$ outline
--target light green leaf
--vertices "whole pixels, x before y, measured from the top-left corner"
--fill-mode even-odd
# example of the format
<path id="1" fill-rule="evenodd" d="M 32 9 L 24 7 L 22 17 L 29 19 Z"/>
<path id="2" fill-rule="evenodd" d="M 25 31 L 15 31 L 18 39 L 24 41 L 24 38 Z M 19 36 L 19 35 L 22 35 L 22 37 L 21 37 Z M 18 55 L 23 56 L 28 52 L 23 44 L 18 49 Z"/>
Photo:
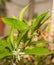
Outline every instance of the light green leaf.
<path id="1" fill-rule="evenodd" d="M 13 27 L 18 30 L 22 30 L 22 31 L 28 28 L 27 24 L 19 20 L 12 18 L 2 18 L 3 22 L 8 25 L 12 27 Z"/>
<path id="2" fill-rule="evenodd" d="M 18 19 L 14 16 L 10 17 L 16 19 Z"/>
<path id="3" fill-rule="evenodd" d="M 30 5 L 28 5 L 24 8 L 23 8 L 20 14 L 19 20 L 20 19 L 22 22 L 23 20 L 24 16 L 27 10 Z"/>
<path id="4" fill-rule="evenodd" d="M 35 47 L 31 49 L 26 49 L 24 50 L 25 54 L 36 55 L 38 56 L 51 54 L 52 53 L 48 50 L 42 47 L 36 47 L 38 46 Z"/>

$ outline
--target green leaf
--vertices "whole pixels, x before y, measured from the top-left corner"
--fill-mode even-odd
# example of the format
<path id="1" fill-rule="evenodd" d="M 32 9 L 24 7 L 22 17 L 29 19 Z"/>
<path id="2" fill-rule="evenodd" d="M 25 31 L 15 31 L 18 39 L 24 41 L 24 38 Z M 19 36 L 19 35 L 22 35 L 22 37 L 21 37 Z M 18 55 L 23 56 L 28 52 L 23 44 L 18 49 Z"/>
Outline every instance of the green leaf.
<path id="1" fill-rule="evenodd" d="M 51 27 L 51 23 L 48 23 L 46 27 L 46 31 L 49 35 Z"/>
<path id="2" fill-rule="evenodd" d="M 36 42 L 37 43 L 47 43 L 49 42 L 43 39 L 41 39 Z"/>
<path id="3" fill-rule="evenodd" d="M 38 56 L 51 54 L 52 53 L 48 50 L 42 47 L 36 47 L 38 46 L 35 47 L 31 49 L 26 49 L 24 50 L 25 54 L 36 55 Z"/>
<path id="4" fill-rule="evenodd" d="M 20 42 L 28 31 L 30 29 L 27 29 L 21 33 L 18 38 L 18 42 L 17 40 L 18 46 Z"/>
<path id="5" fill-rule="evenodd" d="M 38 47 L 42 46 L 40 47 L 45 47 L 47 42 L 48 44 L 49 42 L 43 39 L 41 39 L 36 42 L 36 46 L 40 46 Z"/>
<path id="6" fill-rule="evenodd" d="M 34 20 L 33 25 L 36 25 L 40 23 L 48 13 L 49 12 L 44 12 L 46 13 L 43 13 L 40 15 L 35 19 Z"/>
<path id="7" fill-rule="evenodd" d="M 32 45 L 30 44 L 35 45 L 39 47 L 42 46 L 40 47 L 45 47 L 47 42 L 48 44 L 49 42 L 43 39 L 41 39 L 35 42 L 31 42 L 29 45 L 31 46 Z"/>
<path id="8" fill-rule="evenodd" d="M 18 30 L 22 30 L 22 31 L 28 28 L 27 24 L 19 20 L 12 18 L 2 18 L 3 22 L 8 25 L 12 27 L 13 27 Z"/>
<path id="9" fill-rule="evenodd" d="M 4 39 L 0 39 L 0 50 L 4 49 L 3 50 L 6 48 L 7 48 L 12 51 L 13 50 L 13 46 L 12 48 L 11 43 L 9 43 Z"/>
<path id="10" fill-rule="evenodd" d="M 7 51 L 9 50 L 3 49 L 5 50 L 1 50 L 0 53 L 0 60 L 7 57 L 12 55 L 12 52 Z"/>
<path id="11" fill-rule="evenodd" d="M 45 16 L 43 20 L 41 21 L 41 25 L 42 24 L 51 17 L 50 14 L 49 16 Z"/>
<path id="12" fill-rule="evenodd" d="M 15 19 L 18 19 L 14 16 L 10 17 L 12 18 Z"/>
<path id="13" fill-rule="evenodd" d="M 19 20 L 20 19 L 22 22 L 23 20 L 24 16 L 27 10 L 30 5 L 28 5 L 24 8 L 23 8 L 20 14 Z"/>
<path id="14" fill-rule="evenodd" d="M 35 19 L 33 20 L 33 24 L 31 28 L 32 32 L 32 33 L 41 26 L 40 24 L 44 18 L 48 13 L 49 12 L 46 12 L 42 14 Z"/>
<path id="15" fill-rule="evenodd" d="M 0 40 L 0 59 L 2 59 L 8 56 L 12 55 L 13 47 L 12 48 L 11 43 L 9 43 L 3 38 L 1 39 Z"/>
<path id="16" fill-rule="evenodd" d="M 0 49 L 4 49 L 7 45 L 7 43 L 4 39 L 0 39 Z"/>
<path id="17" fill-rule="evenodd" d="M 14 41 L 13 37 L 14 31 L 14 27 L 11 27 L 9 34 L 9 36 L 8 36 L 13 46 L 13 41 Z"/>

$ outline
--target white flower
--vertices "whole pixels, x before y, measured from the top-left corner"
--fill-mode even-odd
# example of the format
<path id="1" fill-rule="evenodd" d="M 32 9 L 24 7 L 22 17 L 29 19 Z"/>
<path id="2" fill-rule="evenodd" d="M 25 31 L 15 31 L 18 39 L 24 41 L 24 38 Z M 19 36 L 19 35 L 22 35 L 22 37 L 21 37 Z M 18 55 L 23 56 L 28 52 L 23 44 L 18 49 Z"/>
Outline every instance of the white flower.
<path id="1" fill-rule="evenodd" d="M 54 63 L 54 57 L 52 60 L 52 63 Z"/>
<path id="2" fill-rule="evenodd" d="M 22 45 L 23 47 L 23 42 L 20 42 L 20 44 L 18 48 L 19 49 L 21 49 Z"/>
<path id="3" fill-rule="evenodd" d="M 23 52 L 19 52 L 18 57 L 19 62 L 20 60 L 24 55 L 26 53 Z"/>
<path id="4" fill-rule="evenodd" d="M 33 37 L 32 42 L 37 41 L 39 40 L 36 38 L 34 38 Z"/>
<path id="5" fill-rule="evenodd" d="M 38 35 L 38 33 L 34 32 L 34 35 Z"/>
<path id="6" fill-rule="evenodd" d="M 21 58 L 19 54 L 18 57 L 19 62 Z"/>
<path id="7" fill-rule="evenodd" d="M 14 56 L 15 55 L 18 53 L 16 51 L 12 51 Z"/>
<path id="8" fill-rule="evenodd" d="M 13 65 L 16 65 L 14 62 Z"/>
<path id="9" fill-rule="evenodd" d="M 23 42 L 20 42 L 20 44 L 23 44 Z"/>
<path id="10" fill-rule="evenodd" d="M 34 41 L 37 41 L 39 39 L 35 38 L 34 37 Z"/>
<path id="11" fill-rule="evenodd" d="M 23 52 L 18 53 L 21 55 L 22 55 L 26 54 Z"/>
<path id="12" fill-rule="evenodd" d="M 20 48 L 18 48 L 18 54 L 20 52 Z"/>
<path id="13" fill-rule="evenodd" d="M 18 59 L 20 62 L 20 60 L 24 55 L 25 53 L 24 52 L 20 52 L 20 50 L 19 48 L 17 53 L 17 51 L 11 51 L 14 53 L 12 54 L 16 56 L 16 54 Z"/>
<path id="14" fill-rule="evenodd" d="M 14 32 L 14 36 L 17 36 L 19 34 L 15 33 Z"/>
<path id="15" fill-rule="evenodd" d="M 27 23 L 29 27 L 30 25 L 31 27 L 31 20 Z"/>

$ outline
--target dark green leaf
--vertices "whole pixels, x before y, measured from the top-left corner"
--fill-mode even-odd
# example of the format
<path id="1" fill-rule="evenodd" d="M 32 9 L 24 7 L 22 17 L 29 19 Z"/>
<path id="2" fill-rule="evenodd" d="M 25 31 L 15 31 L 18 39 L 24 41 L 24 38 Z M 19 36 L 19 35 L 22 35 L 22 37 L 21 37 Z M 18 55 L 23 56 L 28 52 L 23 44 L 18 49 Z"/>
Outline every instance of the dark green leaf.
<path id="1" fill-rule="evenodd" d="M 41 22 L 41 24 L 42 24 L 51 17 L 50 14 L 49 16 L 45 16 Z"/>
<path id="2" fill-rule="evenodd" d="M 32 32 L 32 33 L 41 26 L 40 24 L 44 18 L 47 14 L 49 12 L 46 12 L 42 14 L 35 19 L 33 20 L 33 24 L 31 28 Z"/>
<path id="3" fill-rule="evenodd" d="M 20 42 L 28 31 L 30 29 L 27 29 L 21 33 L 18 38 L 18 42 L 17 40 L 18 46 Z"/>

